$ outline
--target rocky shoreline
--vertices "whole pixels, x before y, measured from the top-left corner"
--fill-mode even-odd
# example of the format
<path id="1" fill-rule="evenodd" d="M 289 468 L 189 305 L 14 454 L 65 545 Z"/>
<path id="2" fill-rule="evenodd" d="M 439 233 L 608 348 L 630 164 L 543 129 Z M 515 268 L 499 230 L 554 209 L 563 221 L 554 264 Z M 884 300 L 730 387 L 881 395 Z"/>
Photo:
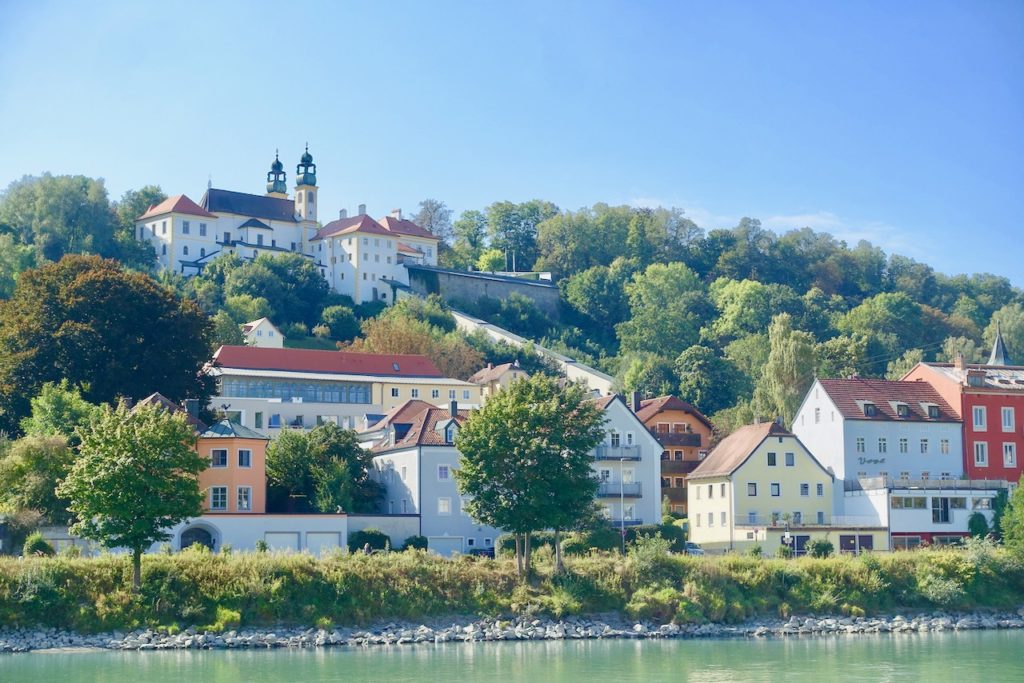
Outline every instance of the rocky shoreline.
<path id="1" fill-rule="evenodd" d="M 760 619 L 738 625 L 710 624 L 694 625 L 658 624 L 622 621 L 620 617 L 598 618 L 570 618 L 558 621 L 542 619 L 499 619 L 465 620 L 431 626 L 420 624 L 389 623 L 369 628 L 308 628 L 244 629 L 222 633 L 200 632 L 191 628 L 172 635 L 151 630 L 85 635 L 57 629 L 0 629 L 0 654 L 69 648 L 120 650 L 246 649 L 348 647 L 434 643 L 545 640 L 699 638 L 753 638 L 849 635 L 879 633 L 922 633 L 987 629 L 1024 629 L 1024 606 L 1015 612 L 985 612 L 963 613 L 941 612 L 875 617 L 792 617 L 788 619 Z"/>

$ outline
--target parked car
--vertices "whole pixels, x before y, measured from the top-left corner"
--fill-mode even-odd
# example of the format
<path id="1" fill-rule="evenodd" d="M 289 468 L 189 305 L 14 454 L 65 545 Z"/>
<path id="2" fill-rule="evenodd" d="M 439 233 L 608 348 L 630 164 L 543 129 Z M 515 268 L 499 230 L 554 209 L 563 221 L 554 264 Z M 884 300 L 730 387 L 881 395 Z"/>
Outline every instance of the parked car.
<path id="1" fill-rule="evenodd" d="M 688 555 L 699 555 L 701 556 L 705 554 L 704 550 L 697 543 L 687 541 L 685 545 L 684 553 Z"/>

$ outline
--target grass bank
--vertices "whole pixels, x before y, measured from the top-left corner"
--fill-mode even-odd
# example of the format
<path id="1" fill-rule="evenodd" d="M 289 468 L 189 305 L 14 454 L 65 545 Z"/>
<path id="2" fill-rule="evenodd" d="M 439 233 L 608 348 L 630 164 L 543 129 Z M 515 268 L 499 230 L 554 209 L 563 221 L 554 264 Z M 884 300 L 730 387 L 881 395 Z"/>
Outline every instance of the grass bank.
<path id="1" fill-rule="evenodd" d="M 555 577 L 548 554 L 541 550 L 535 579 L 525 586 L 517 581 L 513 561 L 469 558 L 446 560 L 418 551 L 367 556 L 357 555 L 317 559 L 306 555 L 252 554 L 213 555 L 196 553 L 145 556 L 140 594 L 130 594 L 130 560 L 111 556 L 94 559 L 64 558 L 0 559 L 0 626 L 58 626 L 85 633 L 142 627 L 182 628 L 193 625 L 214 630 L 274 624 L 320 626 L 365 624 L 382 620 L 416 620 L 447 615 L 545 615 L 554 617 L 615 611 L 632 618 L 684 622 L 737 622 L 760 615 L 787 616 L 792 613 L 869 614 L 907 609 L 946 609 L 1007 608 L 1024 605 L 1024 562 L 1002 550 L 980 543 L 964 549 L 944 549 L 838 558 L 785 560 L 748 557 L 683 557 L 641 547 L 626 557 L 606 553 L 568 559 L 568 573 Z"/>

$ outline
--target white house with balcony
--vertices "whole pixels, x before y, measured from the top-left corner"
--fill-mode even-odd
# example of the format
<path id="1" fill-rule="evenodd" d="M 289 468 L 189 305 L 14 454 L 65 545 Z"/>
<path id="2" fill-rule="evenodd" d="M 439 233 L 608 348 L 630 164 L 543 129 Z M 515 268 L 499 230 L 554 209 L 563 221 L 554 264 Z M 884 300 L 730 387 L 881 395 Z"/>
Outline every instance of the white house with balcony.
<path id="1" fill-rule="evenodd" d="M 890 477 L 894 479 L 960 479 L 963 474 L 961 421 L 957 413 L 936 390 L 926 383 L 857 378 L 847 379 L 817 379 L 809 389 L 793 421 L 793 431 L 822 464 L 842 480 L 876 477 Z"/>
<path id="2" fill-rule="evenodd" d="M 600 482 L 597 497 L 605 516 L 615 525 L 659 524 L 661 520 L 661 444 L 629 407 L 621 394 L 595 399 L 595 403 L 604 411 L 606 438 L 594 451 L 594 468 Z"/>

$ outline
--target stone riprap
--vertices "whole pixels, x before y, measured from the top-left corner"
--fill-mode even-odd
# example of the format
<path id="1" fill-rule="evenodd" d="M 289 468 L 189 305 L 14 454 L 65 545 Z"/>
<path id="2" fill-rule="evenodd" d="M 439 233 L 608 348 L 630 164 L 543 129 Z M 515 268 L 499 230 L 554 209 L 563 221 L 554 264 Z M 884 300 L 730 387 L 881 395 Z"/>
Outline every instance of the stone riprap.
<path id="1" fill-rule="evenodd" d="M 313 648 L 337 646 L 354 647 L 462 642 L 617 638 L 621 639 L 832 636 L 878 633 L 905 634 L 986 629 L 1024 629 L 1024 611 L 1023 607 L 1015 612 L 997 612 L 960 613 L 942 612 L 876 617 L 816 617 L 812 616 L 756 620 L 737 625 L 712 624 L 686 625 L 576 618 L 557 621 L 541 619 L 497 619 L 471 620 L 435 626 L 390 623 L 368 628 L 311 628 L 245 629 L 220 633 L 200 632 L 191 628 L 172 635 L 152 630 L 85 635 L 54 629 L 0 629 L 0 653 L 12 653 L 61 648 L 88 648 L 118 650 L 139 650 Z"/>

